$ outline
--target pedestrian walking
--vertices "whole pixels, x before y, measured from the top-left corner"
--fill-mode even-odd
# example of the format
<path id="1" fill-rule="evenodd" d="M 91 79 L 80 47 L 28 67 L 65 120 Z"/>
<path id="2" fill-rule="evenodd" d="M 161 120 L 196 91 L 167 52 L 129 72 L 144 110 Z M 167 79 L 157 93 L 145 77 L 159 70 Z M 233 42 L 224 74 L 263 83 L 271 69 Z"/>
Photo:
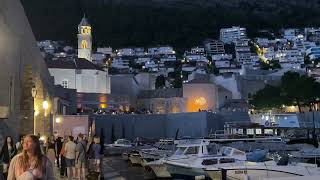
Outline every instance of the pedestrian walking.
<path id="1" fill-rule="evenodd" d="M 24 138 L 23 145 L 23 151 L 12 159 L 10 166 L 7 180 L 31 180 L 40 179 L 51 180 L 55 180 L 55 177 L 54 177 L 52 164 L 48 158 L 44 155 L 42 154 L 40 146 L 40 142 L 38 137 L 34 135 L 28 135 Z"/>
<path id="2" fill-rule="evenodd" d="M 83 136 L 84 135 L 80 134 L 78 136 L 78 143 L 76 147 L 76 167 L 78 175 L 78 179 L 80 180 L 85 178 L 85 173 L 87 160 L 86 151 L 86 142 L 83 138 Z"/>
<path id="3" fill-rule="evenodd" d="M 97 176 L 96 178 L 101 179 L 100 178 L 101 174 L 100 175 L 101 169 L 101 157 L 102 157 L 100 153 L 101 152 L 100 137 L 96 136 L 94 136 L 93 141 L 94 142 L 91 146 L 89 150 L 89 166 L 90 176 Z M 94 178 L 92 178 L 92 179 L 96 179 Z"/>
<path id="4" fill-rule="evenodd" d="M 54 140 L 53 136 L 51 136 L 48 138 L 47 147 L 47 151 L 46 153 L 49 159 L 53 165 L 55 164 L 55 160 L 56 158 L 55 153 L 55 149 Z"/>
<path id="5" fill-rule="evenodd" d="M 60 158 L 60 153 L 62 149 L 62 143 L 63 145 L 61 137 L 55 137 L 54 146 L 55 148 L 54 149 L 56 158 L 57 166 L 58 167 L 60 167 L 60 160 L 59 156 Z"/>
<path id="6" fill-rule="evenodd" d="M 74 140 L 73 136 L 70 136 L 68 137 L 68 141 L 65 145 L 65 149 L 64 147 L 65 153 L 64 151 L 66 160 L 65 158 L 67 169 L 67 175 L 69 179 L 72 178 L 76 178 L 75 164 L 76 152 L 76 144 L 72 141 Z"/>
<path id="7" fill-rule="evenodd" d="M 0 155 L 0 161 L 2 161 L 3 173 L 4 178 L 6 179 L 8 174 L 8 170 L 10 162 L 15 155 L 16 155 L 17 151 L 15 145 L 14 145 L 12 137 L 8 136 L 7 136 L 4 141 L 4 143 L 1 150 Z"/>
<path id="8" fill-rule="evenodd" d="M 23 149 L 23 140 L 25 136 L 23 135 L 19 135 L 19 140 L 16 144 L 17 154 L 21 153 Z"/>
<path id="9" fill-rule="evenodd" d="M 61 163 L 60 170 L 60 177 L 63 178 L 65 176 L 67 176 L 66 168 L 66 164 L 65 151 L 65 146 L 67 142 L 67 139 L 65 138 L 61 141 L 63 141 L 62 147 L 60 153 L 60 159 Z"/>

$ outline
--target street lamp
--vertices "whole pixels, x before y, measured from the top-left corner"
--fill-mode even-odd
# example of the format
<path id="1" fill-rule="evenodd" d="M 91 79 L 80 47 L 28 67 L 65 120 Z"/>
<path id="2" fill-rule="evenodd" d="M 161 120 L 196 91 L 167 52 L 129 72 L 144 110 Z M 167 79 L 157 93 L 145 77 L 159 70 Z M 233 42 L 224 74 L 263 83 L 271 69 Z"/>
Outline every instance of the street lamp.
<path id="1" fill-rule="evenodd" d="M 48 109 L 49 105 L 47 101 L 44 101 L 43 104 L 43 109 L 46 109 L 44 110 Z"/>
<path id="2" fill-rule="evenodd" d="M 35 99 L 37 92 L 36 88 L 34 86 L 31 90 L 32 98 L 33 96 L 34 110 L 34 134 L 36 134 L 36 117 L 38 114 L 38 112 L 35 107 L 36 107 L 35 104 Z"/>
<path id="3" fill-rule="evenodd" d="M 61 119 L 60 118 L 56 118 L 56 123 L 60 123 L 61 121 Z"/>

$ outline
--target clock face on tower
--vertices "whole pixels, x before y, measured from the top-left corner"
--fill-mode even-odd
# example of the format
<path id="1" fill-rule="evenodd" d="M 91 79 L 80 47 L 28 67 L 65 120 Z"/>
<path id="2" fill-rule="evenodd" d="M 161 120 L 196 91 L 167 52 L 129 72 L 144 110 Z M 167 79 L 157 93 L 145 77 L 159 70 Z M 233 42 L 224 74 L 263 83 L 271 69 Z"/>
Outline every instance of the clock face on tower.
<path id="1" fill-rule="evenodd" d="M 87 41 L 86 40 L 82 40 L 81 43 L 81 48 L 83 49 L 87 49 L 88 48 Z"/>

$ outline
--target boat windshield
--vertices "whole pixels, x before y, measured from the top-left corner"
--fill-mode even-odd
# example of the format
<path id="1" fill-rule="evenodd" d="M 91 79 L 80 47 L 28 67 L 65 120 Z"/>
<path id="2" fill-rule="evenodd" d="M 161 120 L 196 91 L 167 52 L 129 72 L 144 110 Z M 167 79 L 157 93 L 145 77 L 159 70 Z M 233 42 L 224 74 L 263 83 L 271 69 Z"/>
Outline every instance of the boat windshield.
<path id="1" fill-rule="evenodd" d="M 197 154 L 199 149 L 199 147 L 188 147 L 188 148 L 185 153 L 186 155 L 191 154 Z"/>
<path id="2" fill-rule="evenodd" d="M 117 144 L 123 144 L 128 145 L 131 143 L 127 140 L 122 139 L 118 140 L 114 143 Z"/>
<path id="3" fill-rule="evenodd" d="M 174 154 L 175 155 L 183 155 L 183 154 L 187 147 L 179 147 Z"/>
<path id="4" fill-rule="evenodd" d="M 176 151 L 174 155 L 181 155 L 186 154 L 184 155 L 193 154 L 197 154 L 199 149 L 199 147 L 195 146 L 197 147 L 179 147 Z"/>

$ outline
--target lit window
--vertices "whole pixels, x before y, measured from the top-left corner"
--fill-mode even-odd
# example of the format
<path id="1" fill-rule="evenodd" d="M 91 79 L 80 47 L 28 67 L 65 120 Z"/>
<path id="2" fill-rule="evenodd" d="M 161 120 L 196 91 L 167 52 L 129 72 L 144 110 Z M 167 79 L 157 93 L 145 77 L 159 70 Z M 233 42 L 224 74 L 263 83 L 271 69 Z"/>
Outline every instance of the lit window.
<path id="1" fill-rule="evenodd" d="M 88 45 L 87 47 L 87 41 L 83 40 L 82 39 L 81 44 L 82 49 L 87 49 Z"/>
<path id="2" fill-rule="evenodd" d="M 64 88 L 68 88 L 68 80 L 63 80 L 62 83 L 62 87 Z"/>

